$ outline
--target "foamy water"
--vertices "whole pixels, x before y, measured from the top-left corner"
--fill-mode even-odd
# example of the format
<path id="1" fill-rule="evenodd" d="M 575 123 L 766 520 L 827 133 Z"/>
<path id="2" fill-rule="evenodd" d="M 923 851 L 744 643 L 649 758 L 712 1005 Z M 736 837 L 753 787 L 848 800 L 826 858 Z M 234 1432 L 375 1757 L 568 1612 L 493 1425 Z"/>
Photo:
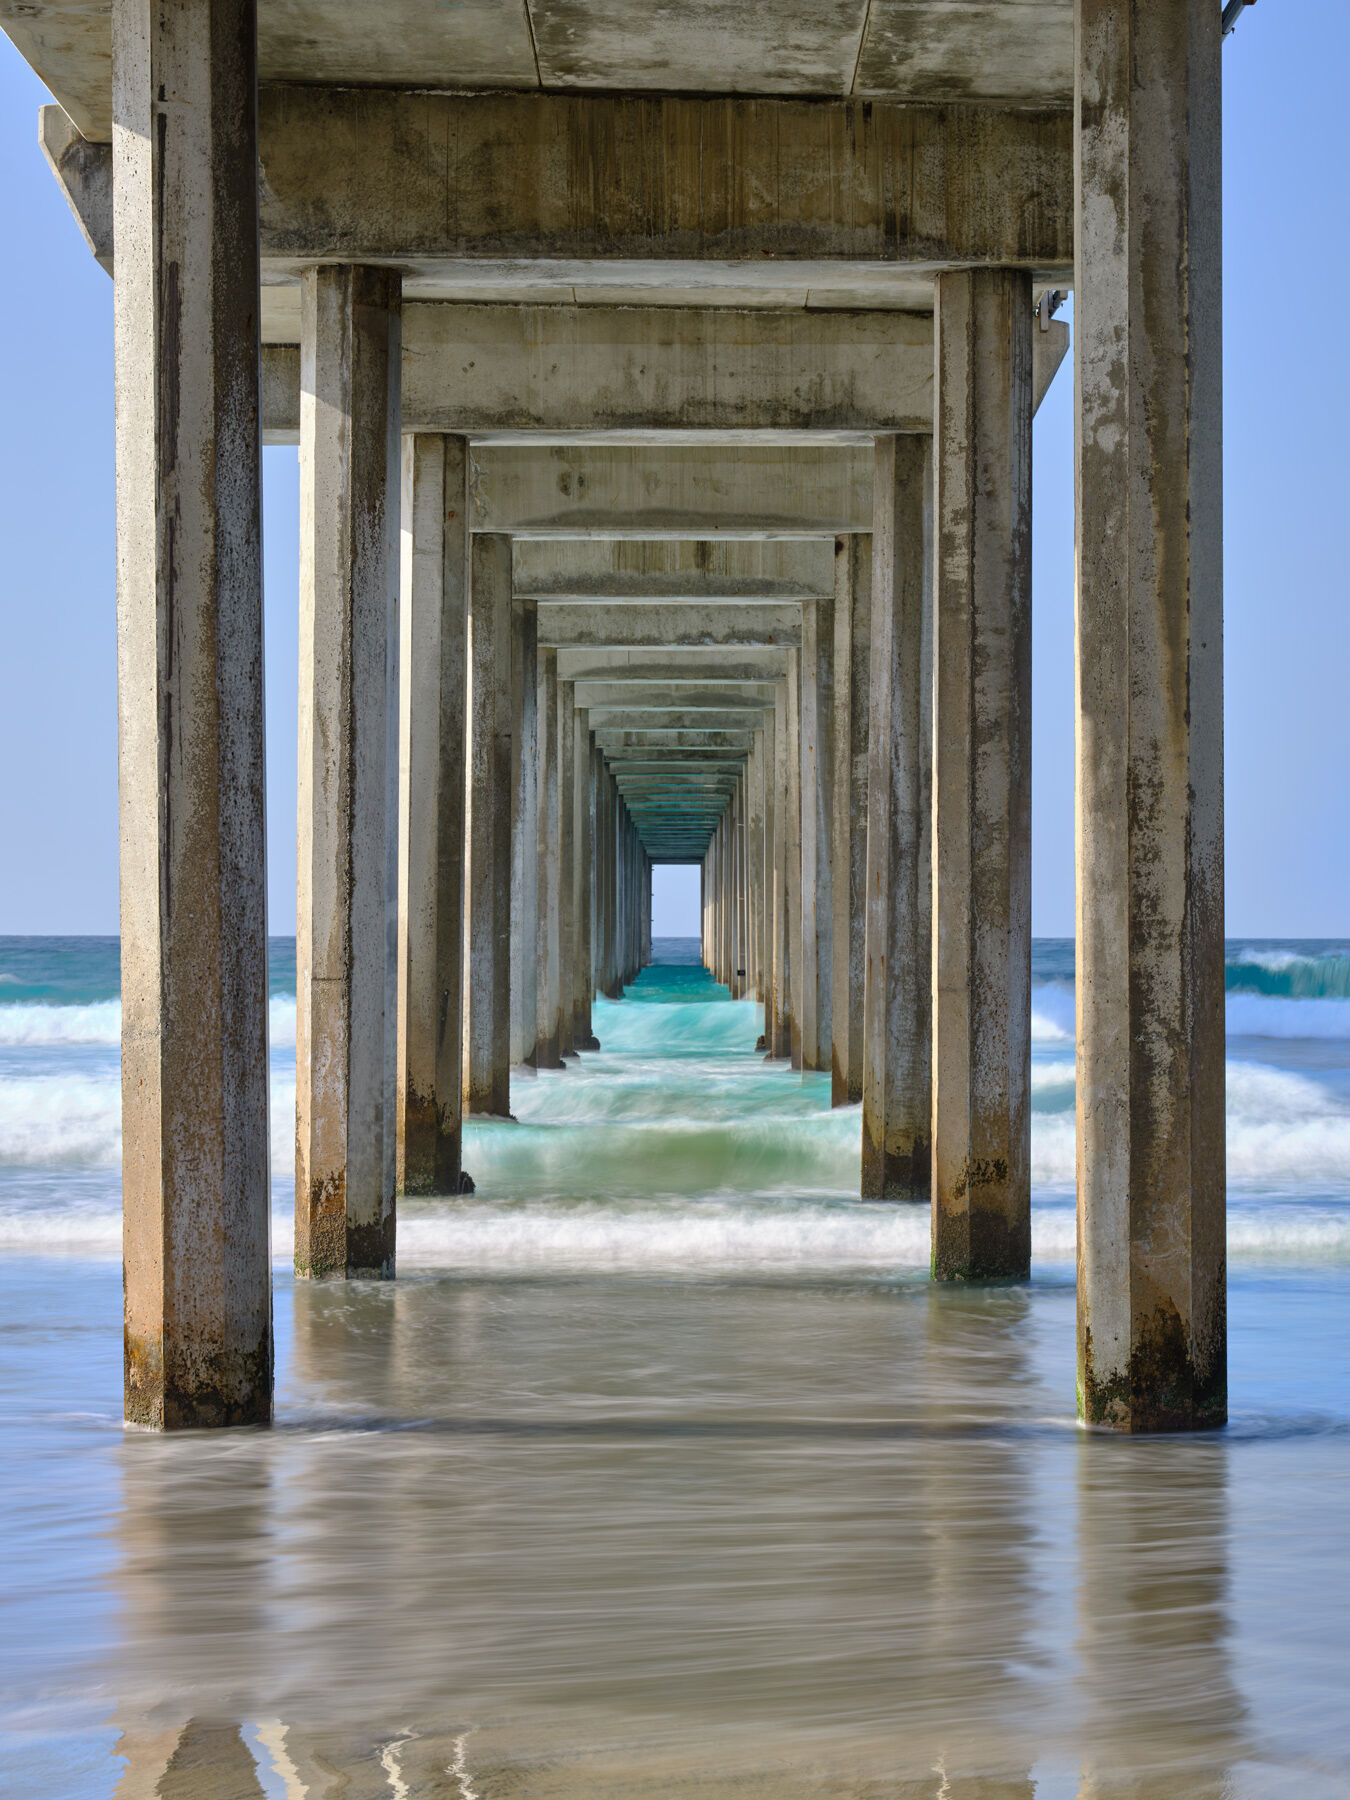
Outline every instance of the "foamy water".
<path id="1" fill-rule="evenodd" d="M 464 1153 L 479 1190 L 470 1202 L 404 1205 L 398 1254 L 410 1266 L 483 1272 L 684 1271 L 919 1270 L 928 1262 L 927 1222 L 908 1208 L 862 1206 L 856 1199 L 861 1127 L 858 1108 L 830 1109 L 827 1079 L 766 1065 L 752 1049 L 761 1024 L 757 1003 L 729 1001 L 689 959 L 690 945 L 667 951 L 687 960 L 646 974 L 621 1003 L 596 1002 L 596 1029 L 605 1048 L 557 1073 L 519 1074 L 512 1085 L 516 1126 L 469 1122 Z M 1350 958 L 1344 945 L 1231 945 L 1228 962 L 1230 1052 L 1227 1087 L 1230 1252 L 1236 1263 L 1350 1265 Z M 120 1105 L 115 945 L 108 940 L 0 941 L 0 1252 L 118 1255 L 120 1247 Z M 1048 1265 L 1072 1261 L 1075 1160 L 1072 949 L 1060 942 L 1037 944 L 1033 1012 L 1032 1123 L 1033 1255 Z M 293 949 L 273 946 L 271 1128 L 275 1256 L 290 1258 L 295 1098 Z"/>

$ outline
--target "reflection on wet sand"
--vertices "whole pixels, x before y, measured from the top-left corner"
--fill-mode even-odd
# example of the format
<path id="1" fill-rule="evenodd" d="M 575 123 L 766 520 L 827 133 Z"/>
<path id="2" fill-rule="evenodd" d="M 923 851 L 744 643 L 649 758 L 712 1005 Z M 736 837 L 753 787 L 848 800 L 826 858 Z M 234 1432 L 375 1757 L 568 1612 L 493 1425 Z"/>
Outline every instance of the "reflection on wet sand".
<path id="1" fill-rule="evenodd" d="M 1230 1663 L 1228 1449 L 1220 1439 L 1123 1440 L 1085 1436 L 1078 1449 L 1079 1645 L 1087 1746 L 1079 1800 L 1165 1800 L 1183 1793 L 1191 1800 L 1230 1800 L 1232 1767 L 1252 1754 L 1243 1702 Z"/>
<path id="2" fill-rule="evenodd" d="M 297 1290 L 289 1407 L 278 1431 L 221 1441 L 129 1439 L 123 1447 L 122 1648 L 104 1679 L 121 1697 L 122 1800 L 131 1794 L 454 1797 L 697 1794 L 900 1796 L 905 1800 L 1024 1800 L 1051 1698 L 1043 1648 L 1058 1604 L 1037 1578 L 1032 1457 L 1064 1448 L 1027 1428 L 1048 1402 L 1025 1362 L 1027 1297 L 1014 1291 L 933 1296 L 927 1288 L 458 1283 L 428 1281 Z"/>

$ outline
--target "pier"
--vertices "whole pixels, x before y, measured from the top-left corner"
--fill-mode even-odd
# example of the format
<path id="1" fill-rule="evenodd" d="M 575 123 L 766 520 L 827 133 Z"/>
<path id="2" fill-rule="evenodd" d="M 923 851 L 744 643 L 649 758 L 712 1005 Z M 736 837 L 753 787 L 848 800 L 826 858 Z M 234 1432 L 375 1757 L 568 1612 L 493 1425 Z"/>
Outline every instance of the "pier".
<path id="1" fill-rule="evenodd" d="M 701 867 L 703 959 L 716 982 L 763 1005 L 764 1054 L 789 1072 L 829 1072 L 834 1104 L 862 1107 L 860 1197 L 931 1212 L 934 1282 L 1019 1284 L 1029 1275 L 1031 418 L 1052 382 L 1071 379 L 1061 300 L 1072 292 L 1076 446 L 1078 1405 L 1086 1425 L 1132 1433 L 1212 1428 L 1226 1419 L 1219 57 L 1226 14 L 1216 0 L 1057 0 L 953 10 L 944 0 L 804 1 L 653 13 L 628 1 L 375 8 L 338 0 L 116 0 L 108 11 L 41 1 L 7 9 L 2 26 L 57 99 L 40 117 L 40 144 L 92 254 L 114 279 L 127 1419 L 159 1429 L 267 1423 L 272 1407 L 263 699 L 261 446 L 297 445 L 301 476 L 295 1272 L 304 1279 L 396 1278 L 399 1198 L 462 1191 L 464 1116 L 509 1119 L 512 1070 L 594 1055 L 593 998 L 617 999 L 650 960 L 652 869 Z"/>

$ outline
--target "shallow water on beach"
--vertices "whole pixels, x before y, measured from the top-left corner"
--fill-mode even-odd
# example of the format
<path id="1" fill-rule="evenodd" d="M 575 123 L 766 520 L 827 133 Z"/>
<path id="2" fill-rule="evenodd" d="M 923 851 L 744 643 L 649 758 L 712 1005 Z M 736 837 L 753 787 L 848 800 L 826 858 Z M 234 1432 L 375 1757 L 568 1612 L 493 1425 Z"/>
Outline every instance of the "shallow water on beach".
<path id="1" fill-rule="evenodd" d="M 1026 1287 L 948 1290 L 927 1283 L 925 1215 L 856 1201 L 857 1111 L 829 1112 L 826 1085 L 755 1056 L 756 1015 L 688 965 L 650 969 L 622 1003 L 597 1007 L 598 1056 L 512 1085 L 519 1125 L 470 1126 L 465 1157 L 480 1186 L 472 1200 L 402 1205 L 398 1282 L 295 1285 L 287 1272 L 289 1190 L 277 1158 L 277 1428 L 162 1440 L 121 1430 L 115 1161 L 96 1093 L 115 1068 L 116 992 L 98 952 L 76 944 L 63 963 L 1 950 L 0 1109 L 0 1485 L 8 1554 L 0 1589 L 0 1794 L 204 1800 L 742 1795 L 969 1800 L 1110 1796 L 1232 1800 L 1349 1795 L 1350 1397 L 1350 1040 L 1338 946 L 1233 948 L 1230 970 L 1230 1156 L 1233 1160 L 1231 1428 L 1202 1438 L 1122 1441 L 1080 1433 L 1073 1422 L 1072 1198 L 1057 1144 L 1073 1098 L 1071 957 L 1038 945 L 1036 1267 Z M 274 1138 L 288 1139 L 287 967 L 274 958 Z"/>

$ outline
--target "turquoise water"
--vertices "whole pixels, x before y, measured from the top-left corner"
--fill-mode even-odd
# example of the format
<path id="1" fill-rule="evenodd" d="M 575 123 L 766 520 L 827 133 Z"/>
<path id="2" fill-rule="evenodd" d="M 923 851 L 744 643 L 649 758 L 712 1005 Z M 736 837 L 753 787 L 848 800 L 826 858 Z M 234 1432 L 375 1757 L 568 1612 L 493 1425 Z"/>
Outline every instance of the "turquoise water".
<path id="1" fill-rule="evenodd" d="M 619 1003 L 596 1004 L 601 1053 L 512 1083 L 517 1124 L 469 1124 L 472 1199 L 401 1205 L 398 1282 L 294 1285 L 288 1271 L 294 1054 L 293 945 L 273 945 L 272 1024 L 278 1418 L 275 1430 L 155 1440 L 120 1428 L 116 945 L 107 940 L 0 940 L 0 1491 L 8 1551 L 0 1591 L 0 1793 L 65 1800 L 571 1797 L 671 1795 L 981 1800 L 1105 1796 L 1238 1800 L 1350 1794 L 1350 1615 L 1342 1591 L 1350 1534 L 1350 944 L 1233 944 L 1229 950 L 1232 1426 L 1209 1438 L 1123 1442 L 1083 1436 L 1072 1421 L 1072 946 L 1036 945 L 1034 1279 L 1023 1288 L 951 1291 L 929 1284 L 923 1210 L 857 1202 L 858 1113 L 829 1110 L 827 1084 L 757 1057 L 758 1008 L 718 990 L 677 940 Z"/>

